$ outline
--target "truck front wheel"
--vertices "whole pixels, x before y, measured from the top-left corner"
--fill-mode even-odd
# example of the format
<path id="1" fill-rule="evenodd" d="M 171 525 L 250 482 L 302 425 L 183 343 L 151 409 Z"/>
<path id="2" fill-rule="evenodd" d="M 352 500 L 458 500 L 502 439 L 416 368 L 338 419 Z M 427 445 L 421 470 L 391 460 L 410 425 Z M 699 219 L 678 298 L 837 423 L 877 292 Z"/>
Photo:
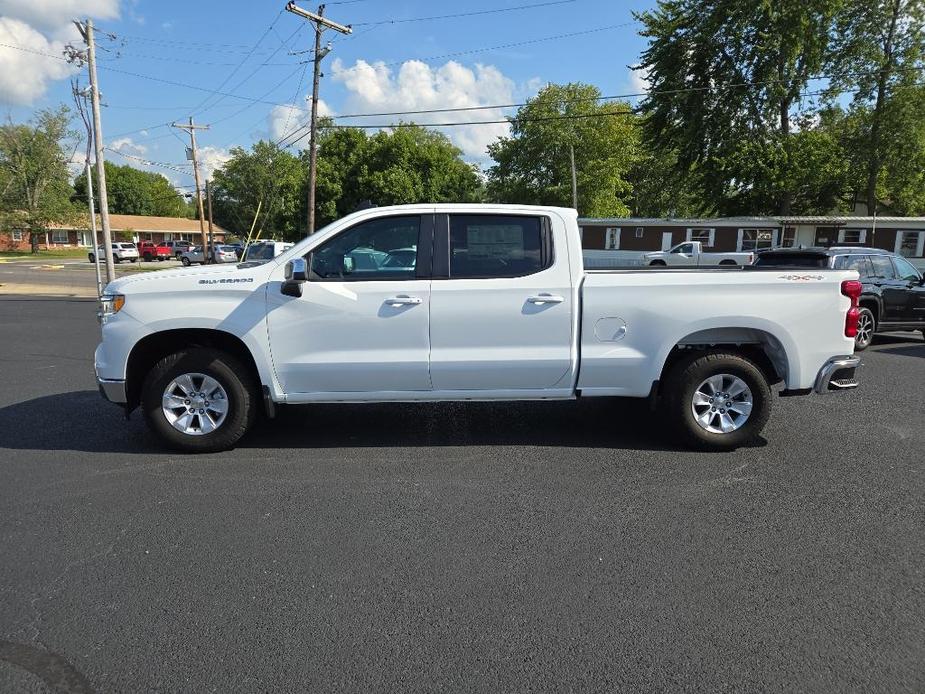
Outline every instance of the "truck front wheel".
<path id="1" fill-rule="evenodd" d="M 142 386 L 142 406 L 148 426 L 171 447 L 182 451 L 199 453 L 223 451 L 233 447 L 253 423 L 257 413 L 257 401 L 256 388 L 245 367 L 230 355 L 209 348 L 191 348 L 170 355 L 159 361 L 149 373 Z"/>
<path id="2" fill-rule="evenodd" d="M 754 363 L 737 354 L 722 352 L 699 352 L 678 361 L 669 371 L 664 382 L 663 406 L 666 414 L 681 440 L 687 444 L 703 450 L 723 451 L 731 450 L 750 443 L 758 437 L 770 416 L 771 395 L 767 380 L 762 372 Z"/>

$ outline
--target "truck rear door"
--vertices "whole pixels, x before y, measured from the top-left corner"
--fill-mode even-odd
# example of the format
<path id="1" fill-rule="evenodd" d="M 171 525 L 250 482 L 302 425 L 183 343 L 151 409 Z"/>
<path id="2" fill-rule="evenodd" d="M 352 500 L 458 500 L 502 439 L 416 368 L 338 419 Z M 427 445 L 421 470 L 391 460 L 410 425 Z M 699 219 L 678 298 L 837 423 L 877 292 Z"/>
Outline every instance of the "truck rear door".
<path id="1" fill-rule="evenodd" d="M 431 349 L 430 370 L 434 391 L 475 391 L 571 389 L 574 311 L 573 286 L 566 243 L 566 229 L 561 219 L 536 214 L 438 214 L 434 242 L 434 277 L 431 290 Z"/>

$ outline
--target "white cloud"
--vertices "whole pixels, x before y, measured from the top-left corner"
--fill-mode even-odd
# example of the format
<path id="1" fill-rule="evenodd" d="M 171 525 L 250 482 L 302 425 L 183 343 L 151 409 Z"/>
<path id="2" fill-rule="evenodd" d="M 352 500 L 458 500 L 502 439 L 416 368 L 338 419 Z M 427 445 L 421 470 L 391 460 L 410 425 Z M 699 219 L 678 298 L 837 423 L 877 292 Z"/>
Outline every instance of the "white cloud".
<path id="1" fill-rule="evenodd" d="M 647 69 L 629 69 L 629 84 L 630 92 L 636 94 L 648 94 L 648 93 L 650 87 L 648 79 L 649 73 Z"/>
<path id="2" fill-rule="evenodd" d="M 299 135 L 308 130 L 300 128 L 310 119 L 310 104 L 308 96 L 302 104 L 276 105 L 270 112 L 268 119 L 268 125 L 270 136 L 274 141 L 280 139 L 285 135 L 293 134 L 297 131 Z M 331 108 L 325 103 L 323 99 L 319 99 L 318 110 L 319 115 L 323 117 L 333 115 Z M 307 138 L 298 143 L 296 147 L 301 149 L 300 145 L 307 144 Z"/>
<path id="3" fill-rule="evenodd" d="M 200 171 L 204 181 L 211 179 L 215 170 L 219 168 L 231 158 L 229 149 L 209 146 L 198 148 L 198 156 Z"/>
<path id="4" fill-rule="evenodd" d="M 396 74 L 383 62 L 369 63 L 360 59 L 352 67 L 345 67 L 339 59 L 332 63 L 333 80 L 343 84 L 349 93 L 344 112 L 381 112 L 438 109 L 513 103 L 516 92 L 530 90 L 531 81 L 524 90 L 518 90 L 514 82 L 494 67 L 476 64 L 473 70 L 452 60 L 437 69 L 417 60 L 403 62 Z M 509 133 L 508 123 L 448 127 L 445 132 L 467 157 L 485 159 L 488 144 Z M 414 121 L 423 125 L 444 122 L 488 121 L 503 120 L 508 113 L 506 109 L 486 109 L 482 110 L 379 117 L 378 122 Z M 354 121 L 358 123 L 377 123 L 369 118 Z"/>
<path id="5" fill-rule="evenodd" d="M 75 72 L 76 68 L 49 55 L 63 56 L 64 45 L 59 42 L 49 41 L 46 37 L 24 22 L 10 17 L 0 17 L 0 43 L 18 46 L 25 51 L 0 45 L 0 103 L 19 105 L 29 105 L 46 93 L 49 81 L 66 78 Z"/>
<path id="6" fill-rule="evenodd" d="M 136 156 L 143 156 L 148 150 L 147 146 L 136 143 L 129 137 L 123 137 L 110 142 L 109 147 L 119 152 Z"/>
<path id="7" fill-rule="evenodd" d="M 76 18 L 91 17 L 107 20 L 119 17 L 119 0 L 0 0 L 0 15 L 21 20 L 47 33 L 59 30 Z"/>
<path id="8" fill-rule="evenodd" d="M 75 18 L 91 17 L 106 20 L 119 17 L 120 0 L 0 0 L 0 42 L 20 48 L 0 47 L 0 104 L 29 105 L 44 95 L 50 82 L 66 78 L 76 72 L 76 68 L 63 61 L 43 54 L 62 56 L 65 42 L 81 45 L 79 34 L 71 20 Z"/>

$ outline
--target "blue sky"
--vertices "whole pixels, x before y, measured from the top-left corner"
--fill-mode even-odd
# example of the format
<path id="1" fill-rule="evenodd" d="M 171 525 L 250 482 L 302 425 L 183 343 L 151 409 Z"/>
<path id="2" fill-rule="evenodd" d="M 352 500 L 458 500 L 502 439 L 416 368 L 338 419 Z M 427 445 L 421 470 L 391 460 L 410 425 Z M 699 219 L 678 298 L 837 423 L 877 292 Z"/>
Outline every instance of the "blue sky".
<path id="1" fill-rule="evenodd" d="M 16 120 L 27 119 L 35 108 L 71 102 L 69 79 L 73 71 L 64 63 L 40 54 L 60 55 L 65 42 L 78 42 L 69 18 L 91 15 L 100 30 L 116 37 L 100 37 L 100 84 L 104 102 L 104 138 L 109 146 L 136 159 L 108 153 L 112 161 L 159 171 L 179 185 L 189 184 L 181 133 L 163 125 L 195 115 L 196 121 L 213 125 L 198 137 L 208 168 L 219 164 L 232 146 L 248 146 L 258 138 L 279 137 L 295 130 L 306 120 L 311 81 L 310 55 L 290 55 L 310 47 L 313 35 L 305 21 L 283 10 L 284 1 L 66 0 L 0 0 L 0 45 L 0 80 L 0 106 Z M 420 0 L 328 2 L 325 14 L 355 28 L 351 38 L 327 32 L 333 50 L 326 58 L 321 92 L 325 111 L 335 114 L 386 112 L 520 102 L 548 82 L 582 81 L 597 85 L 605 95 L 639 91 L 640 83 L 626 67 L 636 61 L 645 42 L 637 36 L 631 13 L 653 5 L 647 1 L 470 0 L 455 3 Z M 464 150 L 466 160 L 485 162 L 485 145 L 506 130 L 504 125 L 447 127 L 444 131 Z M 509 109 L 413 117 L 420 122 L 496 120 L 513 112 Z M 545 6 L 463 17 L 417 21 L 403 20 L 541 4 Z M 260 100 L 262 104 L 181 86 L 218 89 L 224 92 Z M 389 123 L 400 117 L 381 117 L 350 122 Z M 300 1 L 302 7 L 314 9 L 318 6 Z M 495 47 L 521 42 L 532 42 L 504 48 Z"/>

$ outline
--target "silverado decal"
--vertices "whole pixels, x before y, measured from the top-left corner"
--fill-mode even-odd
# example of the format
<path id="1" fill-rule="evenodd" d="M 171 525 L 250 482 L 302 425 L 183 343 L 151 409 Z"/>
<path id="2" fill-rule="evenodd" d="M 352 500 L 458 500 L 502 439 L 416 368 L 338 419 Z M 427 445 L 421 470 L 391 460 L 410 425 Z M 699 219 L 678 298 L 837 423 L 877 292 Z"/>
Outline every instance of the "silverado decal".
<path id="1" fill-rule="evenodd" d="M 198 284 L 203 285 L 228 284 L 241 283 L 254 283 L 254 278 L 221 278 L 219 279 L 202 279 L 198 281 Z"/>
<path id="2" fill-rule="evenodd" d="M 779 279 L 790 281 L 820 281 L 824 279 L 824 276 L 820 275 L 801 275 L 792 274 L 788 275 L 783 275 L 779 276 Z"/>

